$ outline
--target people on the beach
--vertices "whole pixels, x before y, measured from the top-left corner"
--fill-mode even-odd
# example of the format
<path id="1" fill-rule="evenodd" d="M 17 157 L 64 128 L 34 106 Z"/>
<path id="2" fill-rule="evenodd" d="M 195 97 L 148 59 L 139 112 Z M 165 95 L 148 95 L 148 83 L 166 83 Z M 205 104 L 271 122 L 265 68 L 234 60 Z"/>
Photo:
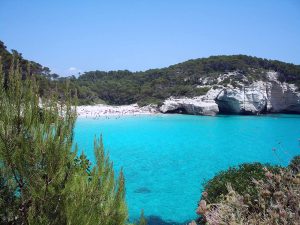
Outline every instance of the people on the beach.
<path id="1" fill-rule="evenodd" d="M 155 114 L 158 112 L 152 108 L 144 107 L 140 107 L 136 104 L 132 104 L 134 105 L 118 106 L 99 105 L 89 106 L 78 106 L 77 109 L 77 113 L 78 117 L 83 117 L 87 118 L 100 119 L 100 118 L 111 119 L 109 118 L 119 119 L 123 116 L 129 116 L 127 115 L 133 116 L 146 115 Z"/>

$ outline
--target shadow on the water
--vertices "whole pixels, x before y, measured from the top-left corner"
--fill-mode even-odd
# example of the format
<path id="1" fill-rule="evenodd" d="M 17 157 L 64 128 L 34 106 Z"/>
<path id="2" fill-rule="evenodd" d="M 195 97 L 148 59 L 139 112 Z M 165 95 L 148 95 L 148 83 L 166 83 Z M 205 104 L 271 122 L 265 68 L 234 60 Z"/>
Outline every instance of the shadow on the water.
<path id="1" fill-rule="evenodd" d="M 153 215 L 152 215 L 148 217 L 146 217 L 147 223 L 147 225 L 183 225 L 188 224 L 188 222 L 178 223 L 179 222 L 168 221 L 164 221 L 161 217 Z"/>
<path id="2" fill-rule="evenodd" d="M 244 116 L 253 117 L 266 117 L 286 119 L 294 118 L 298 119 L 300 118 L 299 113 L 291 113 L 293 112 L 285 113 L 286 112 L 280 113 L 263 113 L 258 115 L 246 114 L 240 114 L 224 113 L 224 112 L 216 115 L 215 117 L 226 117 L 239 116 L 246 117 Z"/>
<path id="3" fill-rule="evenodd" d="M 142 187 L 137 189 L 133 192 L 137 193 L 146 194 L 147 193 L 151 193 L 151 190 L 145 187 Z"/>

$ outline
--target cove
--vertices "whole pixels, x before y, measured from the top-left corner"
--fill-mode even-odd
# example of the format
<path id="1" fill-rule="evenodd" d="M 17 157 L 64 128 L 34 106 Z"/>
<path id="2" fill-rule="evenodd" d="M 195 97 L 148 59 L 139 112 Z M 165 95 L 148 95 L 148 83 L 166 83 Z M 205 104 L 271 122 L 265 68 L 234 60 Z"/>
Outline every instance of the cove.
<path id="1" fill-rule="evenodd" d="M 260 162 L 286 166 L 292 157 L 300 153 L 299 143 L 300 139 L 300 116 L 278 114 L 259 116 L 221 116 L 209 117 L 203 116 L 175 115 L 136 116 L 112 117 L 108 119 L 103 118 L 97 119 L 81 118 L 77 119 L 75 130 L 75 141 L 80 149 L 85 153 L 92 162 L 94 161 L 93 150 L 93 141 L 95 136 L 103 135 L 105 150 L 109 153 L 117 173 L 123 167 L 126 181 L 126 197 L 131 221 L 138 218 L 142 209 L 149 218 L 149 222 L 153 224 L 181 224 L 196 217 L 195 211 L 202 189 L 203 182 L 211 178 L 218 172 L 232 166 L 247 162 Z"/>

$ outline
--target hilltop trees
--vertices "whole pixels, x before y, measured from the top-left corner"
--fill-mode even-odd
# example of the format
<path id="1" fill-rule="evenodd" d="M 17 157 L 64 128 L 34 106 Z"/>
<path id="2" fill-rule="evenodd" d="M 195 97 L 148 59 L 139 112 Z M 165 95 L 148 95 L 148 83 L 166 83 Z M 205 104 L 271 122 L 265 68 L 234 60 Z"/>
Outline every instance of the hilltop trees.
<path id="1" fill-rule="evenodd" d="M 264 80 L 266 72 L 270 70 L 277 71 L 280 75 L 279 80 L 294 83 L 300 87 L 300 66 L 277 61 L 243 55 L 221 56 L 223 55 L 186 61 L 166 68 L 148 70 L 144 72 L 131 72 L 127 70 L 106 72 L 102 71 L 95 71 L 85 72 L 76 79 L 72 80 L 73 85 L 78 87 L 79 91 L 79 102 L 86 104 L 88 99 L 88 104 L 97 103 L 98 98 L 109 104 L 117 104 L 115 105 L 138 103 L 142 105 L 153 103 L 159 103 L 171 96 L 182 96 L 191 97 L 205 94 L 208 90 L 206 86 L 201 83 L 201 79 L 212 78 L 216 78 L 219 74 L 237 71 L 247 77 L 250 83 L 257 80 Z M 227 80 L 220 84 L 224 85 L 231 80 Z M 217 83 L 213 81 L 210 85 L 216 85 Z M 236 77 L 237 81 L 240 78 Z"/>
<path id="2" fill-rule="evenodd" d="M 152 69 L 142 72 L 131 72 L 127 70 L 107 71 L 93 71 L 85 72 L 77 77 L 73 76 L 67 77 L 59 77 L 51 72 L 48 68 L 34 62 L 30 62 L 31 71 L 41 75 L 36 77 L 39 82 L 39 93 L 44 96 L 48 96 L 52 89 L 56 88 L 58 93 L 63 94 L 63 87 L 66 80 L 70 81 L 70 90 L 77 90 L 79 104 L 90 104 L 105 103 L 115 105 L 138 103 L 140 105 L 144 105 L 152 103 L 159 104 L 168 97 L 173 96 L 181 96 L 192 97 L 205 94 L 208 90 L 202 81 L 208 79 L 211 86 L 217 85 L 216 79 L 219 74 L 237 71 L 248 78 L 248 82 L 251 83 L 257 80 L 264 80 L 266 72 L 270 70 L 278 72 L 280 80 L 296 84 L 300 89 L 300 65 L 295 65 L 275 60 L 271 60 L 243 55 L 220 55 L 197 59 L 188 61 L 160 69 Z M 3 42 L 0 41 L 0 54 L 3 58 L 4 70 L 8 71 L 14 54 L 18 54 L 20 58 L 21 72 L 26 71 L 26 66 L 29 61 L 22 58 L 20 54 L 15 51 L 9 52 L 6 48 Z M 243 82 L 238 76 L 233 79 L 232 84 L 228 78 L 221 82 L 220 85 L 225 85 L 230 83 L 234 86 L 237 80 Z"/>
<path id="3" fill-rule="evenodd" d="M 219 74 L 228 72 L 237 71 L 248 78 L 249 83 L 258 80 L 264 80 L 266 72 L 270 70 L 280 73 L 279 80 L 294 83 L 300 88 L 300 65 L 295 65 L 275 60 L 271 60 L 243 55 L 220 55 L 197 59 L 188 61 L 160 69 L 152 69 L 142 72 L 131 72 L 127 70 L 107 71 L 93 71 L 85 72 L 77 77 L 73 76 L 67 77 L 59 77 L 51 72 L 48 68 L 34 62 L 30 62 L 31 71 L 41 75 L 36 77 L 40 84 L 39 89 L 40 94 L 44 96 L 48 96 L 52 89 L 56 88 L 58 93 L 62 94 L 64 89 L 63 87 L 66 80 L 70 81 L 70 88 L 78 91 L 78 104 L 90 104 L 105 103 L 115 105 L 138 103 L 140 105 L 144 105 L 152 103 L 159 104 L 168 97 L 173 96 L 181 96 L 192 97 L 202 95 L 207 92 L 207 87 L 201 82 L 208 78 L 212 78 L 209 85 L 216 85 L 215 79 Z M 20 58 L 21 72 L 26 71 L 26 66 L 29 61 L 22 58 L 20 54 L 15 51 L 9 52 L 6 48 L 3 42 L 0 41 L 0 54 L 3 58 L 4 70 L 8 72 L 10 63 L 14 54 L 18 54 Z M 226 85 L 231 81 L 227 79 L 220 85 Z M 240 81 L 237 76 L 232 84 L 233 86 L 236 80 Z"/>
<path id="4" fill-rule="evenodd" d="M 127 220 L 127 210 L 125 202 L 125 196 L 124 177 L 122 171 L 116 180 L 111 162 L 105 153 L 101 139 L 95 141 L 96 166 L 92 167 L 84 155 L 77 157 L 77 148 L 72 152 L 73 140 L 73 129 L 76 117 L 75 110 L 70 106 L 71 98 L 69 90 L 64 92 L 64 97 L 59 99 L 54 88 L 47 97 L 39 98 L 39 89 L 35 76 L 31 74 L 29 65 L 26 75 L 22 74 L 19 58 L 17 56 L 12 59 L 8 74 L 5 75 L 0 66 L 0 196 L 0 224 L 97 224 L 101 225 L 112 224 L 125 224 Z M 67 84 L 65 90 L 69 89 Z"/>

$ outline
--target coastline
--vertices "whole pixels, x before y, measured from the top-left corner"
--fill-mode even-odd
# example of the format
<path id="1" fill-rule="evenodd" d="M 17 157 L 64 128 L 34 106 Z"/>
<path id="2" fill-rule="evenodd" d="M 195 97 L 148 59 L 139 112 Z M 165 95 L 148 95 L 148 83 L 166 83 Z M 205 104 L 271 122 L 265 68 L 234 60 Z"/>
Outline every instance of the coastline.
<path id="1" fill-rule="evenodd" d="M 164 115 L 169 113 L 164 113 L 160 111 L 157 106 L 153 105 L 149 105 L 141 107 L 137 105 L 139 104 L 123 105 L 117 106 L 101 104 L 95 105 L 85 105 L 77 106 L 77 118 L 88 118 L 92 119 L 103 118 L 117 117 L 118 118 L 128 116 L 132 116 L 153 115 Z M 217 114 L 213 116 L 228 116 L 232 115 L 249 116 L 267 116 L 282 115 L 280 114 L 287 115 L 300 115 L 297 113 L 293 114 L 289 113 L 281 112 L 283 113 L 269 113 L 252 115 L 250 114 L 244 115 L 246 114 Z M 212 116 L 210 115 L 188 113 L 186 114 L 191 115 Z M 181 113 L 175 113 L 178 114 L 183 114 Z"/>
<path id="2" fill-rule="evenodd" d="M 127 105 L 115 106 L 109 105 L 100 104 L 96 105 L 89 105 L 77 106 L 77 117 L 80 118 L 100 118 L 113 116 L 116 117 L 126 116 L 145 115 L 151 115 L 162 114 L 155 107 L 150 105 L 148 106 L 140 107 L 136 104 Z"/>

